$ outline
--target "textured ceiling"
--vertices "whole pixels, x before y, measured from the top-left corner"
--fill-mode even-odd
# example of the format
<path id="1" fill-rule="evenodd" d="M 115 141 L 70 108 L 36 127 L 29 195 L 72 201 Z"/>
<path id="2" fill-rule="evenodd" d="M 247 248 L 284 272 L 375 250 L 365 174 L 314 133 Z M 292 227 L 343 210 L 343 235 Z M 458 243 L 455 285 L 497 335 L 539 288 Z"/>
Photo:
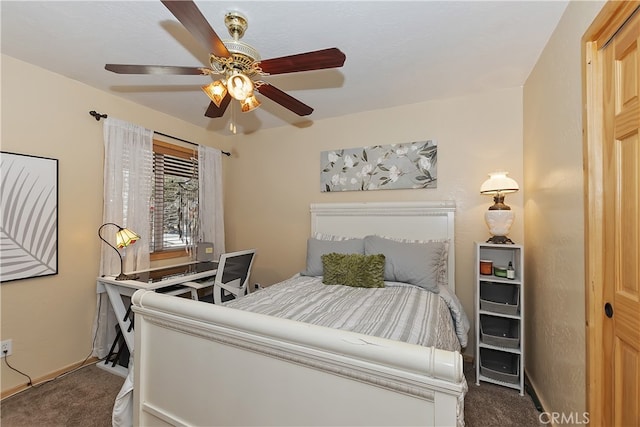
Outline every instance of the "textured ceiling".
<path id="1" fill-rule="evenodd" d="M 2 53 L 182 119 L 198 126 L 228 134 L 228 126 L 233 114 L 239 133 L 281 126 L 310 126 L 315 120 L 436 99 L 523 85 L 567 5 L 567 1 L 339 1 L 195 1 L 203 14 L 221 38 L 229 38 L 223 21 L 226 11 L 238 10 L 248 18 L 249 27 L 242 41 L 254 46 L 265 59 L 333 47 L 341 48 L 347 58 L 343 68 L 264 77 L 266 81 L 314 108 L 312 115 L 301 118 L 268 99 L 258 96 L 263 103 L 259 109 L 244 114 L 229 107 L 223 118 L 211 119 L 204 116 L 209 100 L 199 87 L 211 81 L 209 76 L 118 75 L 104 70 L 105 63 L 160 65 L 208 66 L 208 53 L 159 1 L 4 1 L 0 1 Z"/>

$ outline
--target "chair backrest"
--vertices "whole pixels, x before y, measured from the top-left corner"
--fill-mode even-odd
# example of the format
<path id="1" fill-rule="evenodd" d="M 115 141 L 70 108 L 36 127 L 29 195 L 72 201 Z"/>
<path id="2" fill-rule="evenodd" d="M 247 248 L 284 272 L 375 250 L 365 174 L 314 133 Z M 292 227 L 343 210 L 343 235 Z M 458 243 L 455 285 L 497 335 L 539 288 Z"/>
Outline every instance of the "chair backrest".
<path id="1" fill-rule="evenodd" d="M 220 256 L 218 267 L 218 274 L 216 274 L 214 285 L 217 285 L 233 293 L 237 296 L 240 292 L 244 293 L 248 286 L 250 274 L 256 250 L 253 249 L 228 253 L 225 253 Z"/>

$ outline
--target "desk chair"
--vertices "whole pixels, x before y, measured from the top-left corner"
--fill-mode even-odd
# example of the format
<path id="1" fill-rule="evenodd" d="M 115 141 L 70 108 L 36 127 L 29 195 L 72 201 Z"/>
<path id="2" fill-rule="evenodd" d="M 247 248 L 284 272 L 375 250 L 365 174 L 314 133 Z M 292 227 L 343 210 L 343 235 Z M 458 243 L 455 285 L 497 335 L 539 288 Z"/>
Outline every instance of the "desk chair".
<path id="1" fill-rule="evenodd" d="M 168 289 L 161 288 L 156 291 L 167 295 L 177 296 L 182 295 L 189 293 L 192 300 L 198 300 L 198 290 L 207 287 L 212 286 L 212 283 L 202 282 L 193 282 L 185 282 L 175 286 Z"/>
<path id="2" fill-rule="evenodd" d="M 254 249 L 240 251 L 222 254 L 219 259 L 218 270 L 213 283 L 213 294 L 212 298 L 205 297 L 202 300 L 220 304 L 233 298 L 238 298 L 247 294 L 250 274 L 256 250 Z"/>

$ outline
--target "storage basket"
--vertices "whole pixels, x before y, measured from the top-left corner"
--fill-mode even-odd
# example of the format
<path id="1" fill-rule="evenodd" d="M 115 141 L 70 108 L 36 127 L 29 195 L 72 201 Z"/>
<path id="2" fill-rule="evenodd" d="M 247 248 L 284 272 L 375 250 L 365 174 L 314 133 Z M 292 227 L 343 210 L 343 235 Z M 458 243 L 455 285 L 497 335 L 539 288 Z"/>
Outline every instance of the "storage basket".
<path id="1" fill-rule="evenodd" d="M 480 282 L 480 309 L 497 313 L 511 315 L 517 315 L 520 309 L 519 286 L 516 285 L 490 282 Z"/>
<path id="2" fill-rule="evenodd" d="M 507 348 L 515 348 L 519 347 L 520 337 L 519 319 L 515 319 L 499 317 L 482 314 L 480 316 L 480 330 L 481 340 L 483 343 Z"/>
<path id="3" fill-rule="evenodd" d="M 480 348 L 480 373 L 484 376 L 499 381 L 516 385 L 519 381 L 520 369 L 519 354 L 508 353 L 486 348 Z"/>

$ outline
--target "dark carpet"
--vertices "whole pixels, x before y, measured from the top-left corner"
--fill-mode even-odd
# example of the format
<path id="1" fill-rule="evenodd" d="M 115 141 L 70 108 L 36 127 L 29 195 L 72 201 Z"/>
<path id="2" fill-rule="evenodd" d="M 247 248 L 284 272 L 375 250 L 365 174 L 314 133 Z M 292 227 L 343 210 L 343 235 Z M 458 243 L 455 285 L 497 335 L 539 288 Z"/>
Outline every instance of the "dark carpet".
<path id="1" fill-rule="evenodd" d="M 53 427 L 111 427 L 111 415 L 115 399 L 124 381 L 123 378 L 98 368 L 92 363 L 76 371 L 49 382 L 37 385 L 15 395 L 3 399 L 0 403 L 0 426 L 5 427 L 32 426 Z"/>
<path id="2" fill-rule="evenodd" d="M 93 364 L 50 382 L 29 389 L 10 397 L 3 399 L 0 403 L 0 424 L 4 427 L 32 426 L 53 427 L 63 426 L 78 427 L 111 427 L 111 414 L 114 401 L 124 379 L 100 369 Z M 537 411 L 529 395 L 522 396 L 515 390 L 486 383 L 475 386 L 475 372 L 471 364 L 465 364 L 465 374 L 470 388 L 465 400 L 465 422 L 468 427 L 540 426 Z"/>
<path id="3" fill-rule="evenodd" d="M 488 383 L 482 381 L 478 387 L 475 383 L 475 369 L 471 363 L 465 363 L 465 376 L 467 380 L 469 390 L 465 398 L 465 426 L 470 427 L 505 427 L 509 426 L 528 427 L 538 427 L 542 425 L 539 419 L 540 412 L 537 411 L 532 399 L 528 394 L 521 396 L 517 390 Z"/>

